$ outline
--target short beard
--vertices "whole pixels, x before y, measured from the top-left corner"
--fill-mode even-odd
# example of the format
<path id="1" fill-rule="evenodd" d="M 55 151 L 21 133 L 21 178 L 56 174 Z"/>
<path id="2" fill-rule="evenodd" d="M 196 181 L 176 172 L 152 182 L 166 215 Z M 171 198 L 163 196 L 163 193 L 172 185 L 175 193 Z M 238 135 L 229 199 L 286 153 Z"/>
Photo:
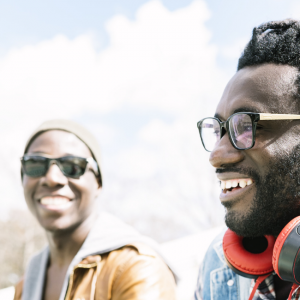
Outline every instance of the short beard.
<path id="1" fill-rule="evenodd" d="M 230 210 L 232 203 L 224 204 L 228 210 L 225 217 L 225 222 L 228 227 L 240 236 L 251 237 L 256 237 L 264 235 L 270 235 L 277 236 L 287 223 L 300 214 L 300 144 L 292 150 L 289 156 L 280 157 L 273 161 L 268 167 L 269 171 L 266 176 L 262 177 L 254 170 L 238 168 L 228 168 L 227 171 L 239 172 L 251 176 L 254 180 L 257 189 L 253 200 L 253 204 L 250 209 L 246 214 L 242 215 Z"/>

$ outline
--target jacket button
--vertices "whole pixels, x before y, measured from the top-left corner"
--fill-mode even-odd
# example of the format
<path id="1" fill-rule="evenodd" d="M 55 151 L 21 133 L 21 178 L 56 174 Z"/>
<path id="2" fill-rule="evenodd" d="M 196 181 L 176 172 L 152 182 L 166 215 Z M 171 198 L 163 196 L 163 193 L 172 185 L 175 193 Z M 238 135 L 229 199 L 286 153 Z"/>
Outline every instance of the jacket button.
<path id="1" fill-rule="evenodd" d="M 228 280 L 227 284 L 228 286 L 232 286 L 234 284 L 234 280 L 230 279 L 231 280 Z"/>

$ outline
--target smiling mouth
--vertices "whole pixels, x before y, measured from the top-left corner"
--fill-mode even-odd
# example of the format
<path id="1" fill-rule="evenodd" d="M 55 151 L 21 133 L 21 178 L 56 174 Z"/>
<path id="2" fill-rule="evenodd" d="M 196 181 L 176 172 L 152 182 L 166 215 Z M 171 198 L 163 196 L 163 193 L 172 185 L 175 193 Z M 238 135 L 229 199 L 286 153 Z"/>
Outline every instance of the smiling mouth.
<path id="1" fill-rule="evenodd" d="M 253 180 L 250 178 L 244 178 L 242 179 L 221 180 L 220 183 L 223 194 L 224 192 L 225 194 L 229 192 L 236 191 L 240 189 L 244 189 L 245 187 L 253 184 Z"/>
<path id="2" fill-rule="evenodd" d="M 41 205 L 49 209 L 61 209 L 66 208 L 70 206 L 72 202 L 72 200 L 66 197 L 60 196 L 44 196 L 46 197 L 42 197 L 39 201 Z"/>

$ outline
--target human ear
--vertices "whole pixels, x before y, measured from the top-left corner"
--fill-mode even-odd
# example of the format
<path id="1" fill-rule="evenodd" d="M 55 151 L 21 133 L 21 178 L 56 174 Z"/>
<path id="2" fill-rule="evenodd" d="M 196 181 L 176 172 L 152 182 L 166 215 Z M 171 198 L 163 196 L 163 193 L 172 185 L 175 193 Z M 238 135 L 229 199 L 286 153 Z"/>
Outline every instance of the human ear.
<path id="1" fill-rule="evenodd" d="M 96 198 L 99 196 L 102 190 L 102 186 L 98 183 L 98 186 L 95 195 L 96 193 Z"/>

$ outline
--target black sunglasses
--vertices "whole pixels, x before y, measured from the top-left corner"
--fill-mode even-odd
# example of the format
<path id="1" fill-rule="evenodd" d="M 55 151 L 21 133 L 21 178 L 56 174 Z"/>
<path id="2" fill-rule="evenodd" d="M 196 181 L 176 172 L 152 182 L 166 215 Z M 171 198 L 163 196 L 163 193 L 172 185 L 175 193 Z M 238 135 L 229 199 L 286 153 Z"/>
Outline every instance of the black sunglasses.
<path id="1" fill-rule="evenodd" d="M 240 150 L 246 150 L 251 148 L 254 146 L 255 142 L 256 129 L 258 121 L 263 120 L 289 120 L 300 119 L 300 115 L 286 114 L 276 114 L 260 113 L 244 112 L 240 112 L 232 115 L 224 122 L 220 121 L 218 118 L 210 117 L 200 120 L 197 124 L 199 131 L 201 140 L 204 147 L 206 151 L 211 152 L 214 148 L 217 142 L 228 132 L 229 138 L 231 143 L 235 149 Z"/>
<path id="2" fill-rule="evenodd" d="M 50 158 L 42 156 L 36 155 L 37 156 L 31 155 L 24 155 L 21 159 L 23 173 L 30 177 L 40 177 L 45 175 L 52 164 L 56 164 L 64 175 L 68 177 L 77 179 L 85 173 L 88 164 L 90 164 L 91 169 L 97 177 L 99 173 L 98 170 L 98 166 L 96 162 L 92 157 L 86 158 L 72 156 L 68 156 L 57 158 Z"/>

